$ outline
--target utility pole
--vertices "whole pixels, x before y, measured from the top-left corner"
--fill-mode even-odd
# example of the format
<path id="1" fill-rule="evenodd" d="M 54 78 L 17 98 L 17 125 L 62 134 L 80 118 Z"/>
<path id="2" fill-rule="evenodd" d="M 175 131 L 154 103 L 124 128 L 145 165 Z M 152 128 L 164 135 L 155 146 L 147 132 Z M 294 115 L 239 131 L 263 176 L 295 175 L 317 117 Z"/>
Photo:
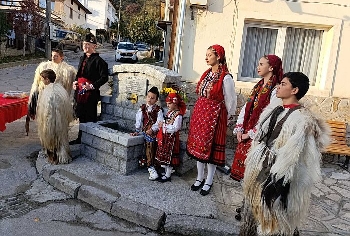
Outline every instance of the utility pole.
<path id="1" fill-rule="evenodd" d="M 51 58 L 51 48 L 50 33 L 51 15 L 51 0 L 46 0 L 46 35 L 45 44 L 46 56 L 48 59 Z"/>
<path id="2" fill-rule="evenodd" d="M 117 34 L 118 40 L 118 44 L 120 41 L 120 23 L 121 9 L 121 0 L 119 0 L 119 4 L 118 19 L 118 26 L 117 24 L 118 30 L 117 28 L 118 32 Z"/>

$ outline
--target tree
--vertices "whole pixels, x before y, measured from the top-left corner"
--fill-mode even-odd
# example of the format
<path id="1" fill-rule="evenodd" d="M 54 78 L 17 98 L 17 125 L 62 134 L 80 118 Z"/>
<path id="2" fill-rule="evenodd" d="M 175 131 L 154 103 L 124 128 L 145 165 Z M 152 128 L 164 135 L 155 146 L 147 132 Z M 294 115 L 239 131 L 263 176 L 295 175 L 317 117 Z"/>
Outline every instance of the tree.
<path id="1" fill-rule="evenodd" d="M 19 8 L 11 13 L 11 17 L 13 22 L 13 27 L 17 35 L 23 35 L 24 46 L 23 49 L 23 56 L 25 56 L 27 36 L 31 36 L 34 38 L 39 38 L 44 31 L 44 16 L 43 12 L 34 0 L 23 0 L 19 2 Z"/>
<path id="2" fill-rule="evenodd" d="M 1 55 L 1 48 L 2 42 L 6 40 L 7 39 L 7 35 L 11 27 L 8 20 L 8 14 L 7 16 L 6 12 L 0 10 L 0 57 Z"/>
<path id="3" fill-rule="evenodd" d="M 135 42 L 144 42 L 150 45 L 157 45 L 161 43 L 162 37 L 162 32 L 158 29 L 157 29 L 155 24 L 155 20 L 152 16 L 148 15 L 142 16 L 144 15 L 139 15 L 131 20 L 128 30 L 128 33 L 131 40 Z"/>
<path id="4" fill-rule="evenodd" d="M 75 24 L 71 25 L 68 29 L 71 31 L 78 33 L 83 36 L 85 36 L 87 31 L 82 27 Z"/>
<path id="5" fill-rule="evenodd" d="M 152 45 L 156 45 L 161 43 L 162 37 L 162 31 L 158 30 L 155 25 L 160 16 L 160 0 L 123 0 L 122 3 L 121 15 L 119 31 L 122 38 L 130 40 L 134 42 L 140 41 Z M 111 26 L 111 28 L 117 29 L 117 23 Z"/>

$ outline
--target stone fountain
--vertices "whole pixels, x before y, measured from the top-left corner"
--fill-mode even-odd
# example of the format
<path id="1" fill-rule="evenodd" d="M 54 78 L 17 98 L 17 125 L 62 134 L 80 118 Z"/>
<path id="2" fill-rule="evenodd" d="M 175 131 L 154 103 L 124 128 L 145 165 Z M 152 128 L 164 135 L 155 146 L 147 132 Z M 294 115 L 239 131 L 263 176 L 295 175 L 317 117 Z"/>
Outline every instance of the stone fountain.
<path id="1" fill-rule="evenodd" d="M 181 76 L 175 72 L 162 67 L 144 64 L 123 64 L 114 66 L 111 72 L 113 79 L 113 87 L 111 96 L 101 96 L 101 121 L 94 123 L 88 123 L 80 124 L 80 129 L 82 132 L 82 137 L 81 154 L 88 158 L 106 165 L 114 169 L 119 173 L 125 175 L 129 175 L 138 169 L 138 160 L 143 154 L 143 136 L 131 136 L 129 133 L 134 131 L 135 117 L 136 113 L 140 106 L 144 103 L 147 92 L 151 87 L 156 86 L 160 90 L 165 87 L 170 87 L 173 85 L 181 86 Z M 180 175 L 191 169 L 195 166 L 195 162 L 187 156 L 185 150 L 187 137 L 186 133 L 189 122 L 189 113 L 188 111 L 183 120 L 182 132 L 180 132 L 182 165 L 176 170 Z M 164 97 L 161 96 L 159 103 L 164 105 Z"/>

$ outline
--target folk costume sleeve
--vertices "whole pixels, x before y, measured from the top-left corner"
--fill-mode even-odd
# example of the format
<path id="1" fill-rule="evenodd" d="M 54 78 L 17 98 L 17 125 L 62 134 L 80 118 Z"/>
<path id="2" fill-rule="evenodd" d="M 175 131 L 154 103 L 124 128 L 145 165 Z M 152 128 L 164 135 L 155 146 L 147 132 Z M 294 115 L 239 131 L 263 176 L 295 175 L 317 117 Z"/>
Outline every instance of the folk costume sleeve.
<path id="1" fill-rule="evenodd" d="M 163 113 L 162 109 L 159 109 L 157 116 L 157 120 L 152 126 L 152 128 L 153 132 L 157 132 L 159 130 L 159 126 L 158 123 L 164 120 Z"/>
<path id="2" fill-rule="evenodd" d="M 165 124 L 164 127 L 164 131 L 167 133 L 171 133 L 171 134 L 176 132 L 180 130 L 182 125 L 182 115 L 177 115 L 175 119 L 173 124 Z"/>
<path id="3" fill-rule="evenodd" d="M 142 112 L 141 108 L 137 111 L 136 115 L 136 119 L 135 126 L 136 132 L 140 132 L 141 131 L 141 127 L 143 119 Z"/>
<path id="4" fill-rule="evenodd" d="M 246 107 L 246 103 L 242 108 L 239 115 L 237 119 L 236 125 L 233 131 L 233 134 L 237 134 L 237 132 L 243 132 L 243 125 Z M 282 103 L 281 99 L 277 98 L 276 93 L 277 91 L 276 86 L 272 91 L 271 93 L 270 104 L 274 104 L 273 107 L 275 107 L 282 104 Z M 254 127 L 254 128 L 247 131 L 248 134 L 251 139 L 255 139 L 254 138 L 256 135 L 257 131 L 257 127 Z"/>
<path id="5" fill-rule="evenodd" d="M 228 74 L 224 77 L 223 84 L 223 91 L 225 103 L 228 115 L 228 117 L 230 117 L 235 114 L 236 110 L 237 102 L 237 98 L 235 90 L 235 85 L 232 76 L 229 74 Z"/>

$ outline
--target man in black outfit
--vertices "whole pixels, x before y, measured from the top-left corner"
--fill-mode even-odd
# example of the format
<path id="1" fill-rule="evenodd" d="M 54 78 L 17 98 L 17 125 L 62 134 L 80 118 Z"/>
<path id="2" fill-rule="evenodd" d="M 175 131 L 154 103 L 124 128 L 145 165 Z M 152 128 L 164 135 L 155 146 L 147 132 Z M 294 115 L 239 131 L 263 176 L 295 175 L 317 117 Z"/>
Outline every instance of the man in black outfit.
<path id="1" fill-rule="evenodd" d="M 99 88 L 108 81 L 108 65 L 99 55 L 95 50 L 97 45 L 96 38 L 93 34 L 90 33 L 85 36 L 83 43 L 83 47 L 84 55 L 80 59 L 77 75 L 74 83 L 73 84 L 73 88 L 75 91 L 75 97 L 77 105 L 75 111 L 80 123 L 93 122 L 97 122 L 97 105 L 100 98 L 100 93 Z M 77 144 L 81 143 L 81 136 L 82 132 L 80 131 L 77 139 L 69 143 L 71 144 Z"/>

